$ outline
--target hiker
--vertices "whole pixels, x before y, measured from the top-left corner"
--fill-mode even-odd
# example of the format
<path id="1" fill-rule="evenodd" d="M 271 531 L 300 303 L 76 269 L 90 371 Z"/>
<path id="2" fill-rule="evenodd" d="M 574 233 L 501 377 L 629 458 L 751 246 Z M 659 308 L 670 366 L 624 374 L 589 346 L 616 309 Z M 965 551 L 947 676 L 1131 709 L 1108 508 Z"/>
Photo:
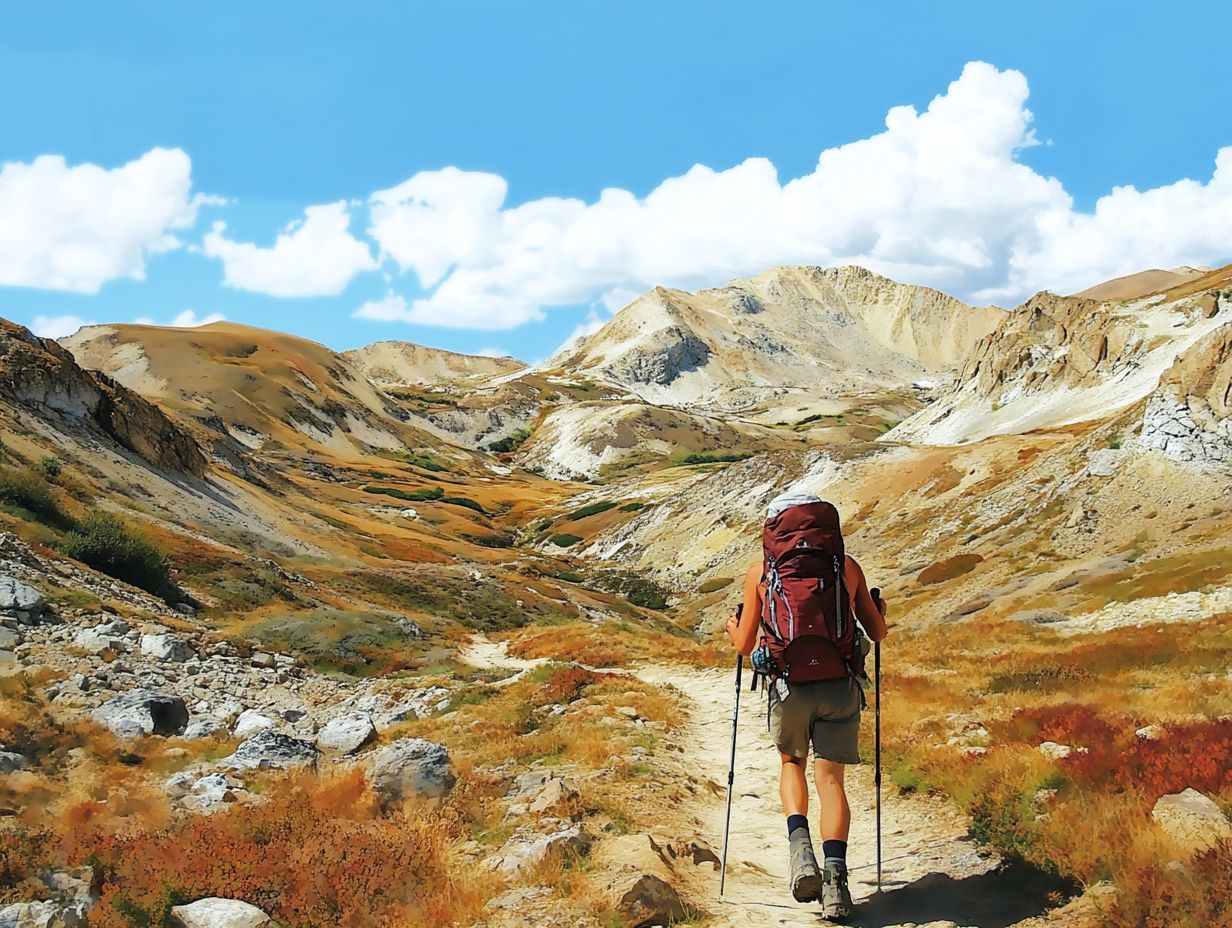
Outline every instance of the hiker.
<path id="1" fill-rule="evenodd" d="M 845 858 L 851 815 L 844 789 L 844 765 L 859 763 L 858 735 L 863 699 L 864 661 L 869 639 L 877 643 L 886 637 L 885 604 L 872 598 L 860 565 L 844 551 L 836 507 L 812 495 L 784 494 L 771 501 L 763 531 L 763 560 L 749 569 L 745 577 L 742 608 L 727 622 L 727 630 L 738 653 L 753 656 L 754 669 L 769 676 L 769 726 L 781 760 L 780 794 L 787 823 L 790 859 L 790 889 L 797 902 L 821 900 L 826 918 L 846 918 L 852 908 Z M 819 871 L 809 830 L 806 764 L 810 743 L 815 760 L 814 775 L 820 805 L 823 866 Z M 863 632 L 850 620 L 854 614 Z"/>

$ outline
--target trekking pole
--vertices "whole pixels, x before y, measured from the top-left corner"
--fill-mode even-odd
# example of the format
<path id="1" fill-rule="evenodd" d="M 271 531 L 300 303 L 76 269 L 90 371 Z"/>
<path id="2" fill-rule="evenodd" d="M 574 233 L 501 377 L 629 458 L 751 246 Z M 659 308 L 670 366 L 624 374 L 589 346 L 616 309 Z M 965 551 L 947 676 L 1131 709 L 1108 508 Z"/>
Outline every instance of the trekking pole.
<path id="1" fill-rule="evenodd" d="M 881 812 L 881 714 L 880 691 L 881 665 L 881 644 L 877 641 L 874 645 L 875 665 L 875 758 L 876 818 L 877 887 L 877 891 L 881 892 L 882 880 L 882 835 Z"/>
<path id="2" fill-rule="evenodd" d="M 720 898 L 724 892 L 732 805 L 735 761 L 736 757 L 737 730 L 743 663 L 743 655 L 738 655 L 735 688 L 735 699 L 732 717 L 733 729 L 727 787 L 726 817 L 722 851 L 720 890 Z"/>
<path id="3" fill-rule="evenodd" d="M 880 692 L 881 672 L 881 645 L 879 641 L 874 643 L 875 724 L 875 769 L 876 817 L 877 892 L 881 892 L 882 882 L 882 834 L 881 811 L 881 708 Z M 881 602 L 880 589 L 875 588 L 870 592 L 879 611 L 883 611 Z"/>

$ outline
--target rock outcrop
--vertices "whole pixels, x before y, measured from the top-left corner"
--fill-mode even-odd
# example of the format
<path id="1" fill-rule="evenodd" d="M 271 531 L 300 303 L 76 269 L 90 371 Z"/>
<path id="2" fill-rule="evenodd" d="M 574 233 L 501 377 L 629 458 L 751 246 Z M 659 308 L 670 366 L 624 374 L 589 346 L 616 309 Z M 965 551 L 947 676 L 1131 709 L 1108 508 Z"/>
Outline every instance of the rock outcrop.
<path id="1" fill-rule="evenodd" d="M 1140 443 L 1179 463 L 1232 467 L 1232 322 L 1215 330 L 1177 358 L 1149 399 L 1143 416 Z"/>
<path id="2" fill-rule="evenodd" d="M 154 465 L 199 477 L 204 476 L 207 466 L 205 456 L 191 435 L 156 406 L 104 374 L 85 370 L 77 363 L 72 354 L 54 341 L 36 337 L 24 328 L 0 319 L 0 396 L 44 415 L 54 415 L 91 424 L 124 447 Z"/>
<path id="3" fill-rule="evenodd" d="M 184 731 L 188 723 L 188 711 L 183 699 L 178 696 L 138 689 L 120 695 L 106 702 L 95 711 L 94 717 L 119 737 L 132 738 L 148 735 L 177 735 Z"/>
<path id="4" fill-rule="evenodd" d="M 176 906 L 171 909 L 172 916 L 182 928 L 261 928 L 272 924 L 271 919 L 263 911 L 252 905 L 239 900 L 212 897 L 199 900 L 187 905 Z"/>
<path id="5" fill-rule="evenodd" d="M 1208 849 L 1219 842 L 1232 840 L 1232 824 L 1213 800 L 1194 789 L 1189 788 L 1180 793 L 1163 796 L 1156 803 L 1152 811 L 1152 818 L 1177 846 L 1193 851 Z"/>
<path id="6" fill-rule="evenodd" d="M 432 798 L 443 796 L 453 787 L 455 780 L 450 764 L 448 750 L 444 745 L 418 738 L 413 738 L 392 743 L 375 751 L 366 758 L 368 782 L 385 802 L 394 802 L 409 796 L 422 796 Z"/>

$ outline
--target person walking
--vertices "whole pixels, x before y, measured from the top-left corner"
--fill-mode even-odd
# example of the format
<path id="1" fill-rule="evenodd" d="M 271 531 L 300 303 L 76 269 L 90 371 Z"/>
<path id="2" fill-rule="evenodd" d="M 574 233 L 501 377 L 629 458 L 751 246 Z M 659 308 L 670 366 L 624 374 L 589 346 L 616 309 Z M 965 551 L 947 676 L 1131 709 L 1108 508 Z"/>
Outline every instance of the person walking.
<path id="1" fill-rule="evenodd" d="M 858 735 L 864 696 L 864 660 L 870 641 L 879 642 L 886 638 L 885 603 L 873 599 L 859 563 L 845 552 L 836 508 L 816 496 L 784 493 L 771 502 L 763 529 L 763 557 L 745 575 L 742 608 L 727 622 L 727 632 L 740 655 L 752 656 L 754 669 L 769 677 L 769 727 L 780 756 L 780 793 L 788 834 L 791 894 L 799 902 L 820 900 L 826 918 L 846 919 L 852 908 L 846 862 L 851 813 L 844 786 L 845 766 L 859 762 Z M 814 780 L 819 799 L 823 862 L 819 869 L 810 833 L 806 766 L 810 747 L 814 758 Z"/>

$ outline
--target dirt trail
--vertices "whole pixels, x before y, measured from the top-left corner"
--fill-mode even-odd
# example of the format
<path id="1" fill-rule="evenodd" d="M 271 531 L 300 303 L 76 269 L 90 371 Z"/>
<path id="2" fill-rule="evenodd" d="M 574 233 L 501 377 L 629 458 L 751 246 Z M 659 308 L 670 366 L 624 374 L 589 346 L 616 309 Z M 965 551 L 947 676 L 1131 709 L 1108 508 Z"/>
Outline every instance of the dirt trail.
<path id="1" fill-rule="evenodd" d="M 893 797 L 894 788 L 883 789 L 883 893 L 876 895 L 874 787 L 872 765 L 848 768 L 847 786 L 853 817 L 849 851 L 852 894 L 861 907 L 849 924 L 879 928 L 937 922 L 989 928 L 1059 923 L 1032 918 L 1041 914 L 1051 886 L 1041 875 L 1023 868 L 1001 868 L 1000 861 L 978 850 L 968 837 L 966 820 L 950 803 L 932 797 Z M 718 873 L 708 873 L 692 889 L 694 898 L 715 917 L 708 925 L 746 928 L 750 925 L 814 926 L 827 924 L 816 905 L 796 905 L 787 891 L 787 858 L 784 822 L 778 800 L 778 759 L 765 727 L 765 694 L 747 691 L 747 676 L 741 704 L 726 895 L 718 900 Z M 697 831 L 718 851 L 721 847 L 724 820 L 726 775 L 729 761 L 734 673 L 648 665 L 637 672 L 647 682 L 677 687 L 689 700 L 690 728 L 678 738 L 684 753 L 662 757 L 662 776 L 690 777 L 704 786 L 663 830 Z M 816 796 L 813 792 L 810 820 L 817 827 Z"/>
<path id="2" fill-rule="evenodd" d="M 872 763 L 847 768 L 847 791 L 853 815 L 848 855 L 852 893 L 859 909 L 846 924 L 868 928 L 940 928 L 957 925 L 963 928 L 1074 928 L 1085 921 L 1074 908 L 1045 914 L 1049 894 L 1059 889 L 1056 881 L 1027 867 L 1009 866 L 977 848 L 968 836 L 967 820 L 952 804 L 935 797 L 901 797 L 888 783 L 883 789 L 883 892 L 876 892 L 875 792 Z M 741 700 L 726 895 L 718 899 L 719 874 L 704 867 L 682 874 L 687 897 L 710 915 L 706 928 L 746 928 L 756 926 L 825 926 L 818 904 L 796 905 L 787 890 L 787 858 L 784 822 L 778 796 L 778 759 L 766 729 L 765 694 L 749 692 L 747 674 Z M 643 665 L 633 672 L 648 683 L 677 689 L 687 702 L 688 727 L 671 739 L 678 750 L 656 753 L 660 783 L 688 786 L 685 804 L 664 806 L 656 832 L 667 837 L 701 837 L 719 853 L 722 845 L 735 673 L 670 665 Z M 543 660 L 525 660 L 508 655 L 506 643 L 475 636 L 458 656 L 474 666 L 513 669 L 516 679 Z M 810 821 L 817 827 L 816 795 L 810 784 Z M 863 724 L 872 724 L 871 711 Z"/>

